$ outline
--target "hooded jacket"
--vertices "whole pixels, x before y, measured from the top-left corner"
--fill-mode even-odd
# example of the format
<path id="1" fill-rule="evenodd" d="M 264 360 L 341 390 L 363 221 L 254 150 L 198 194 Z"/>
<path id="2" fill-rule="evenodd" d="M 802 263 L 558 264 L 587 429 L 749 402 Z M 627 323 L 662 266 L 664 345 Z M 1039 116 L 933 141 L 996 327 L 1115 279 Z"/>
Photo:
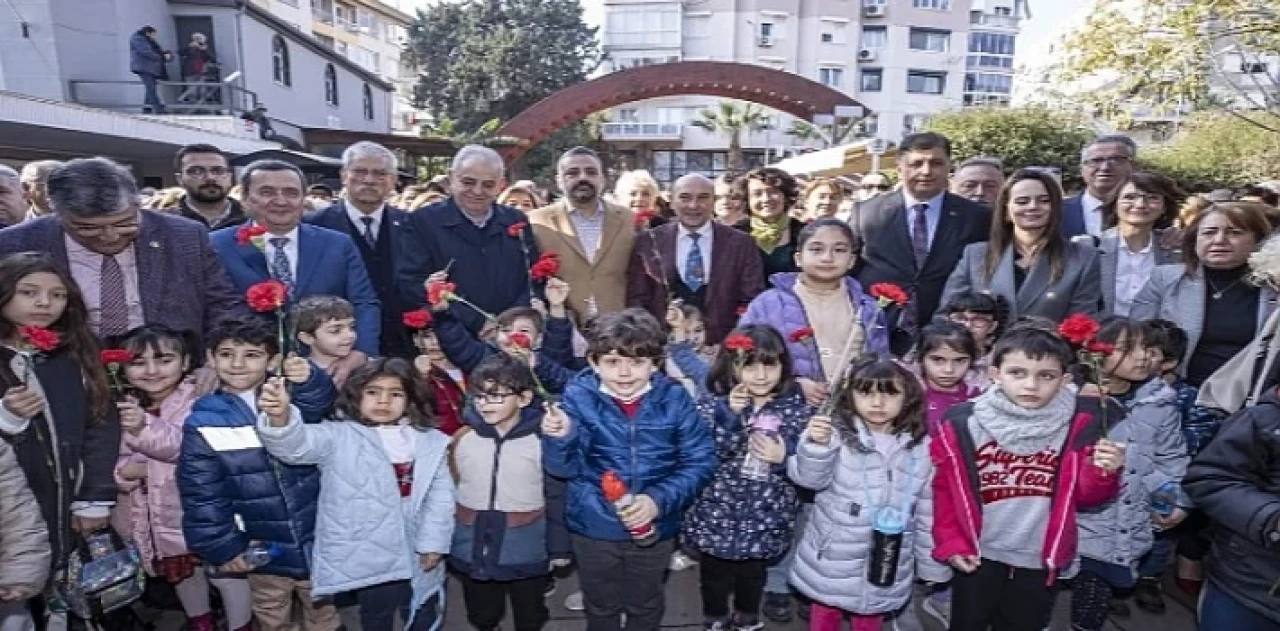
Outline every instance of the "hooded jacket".
<path id="1" fill-rule="evenodd" d="M 935 559 L 944 563 L 955 555 L 981 556 L 980 541 L 984 528 L 975 439 L 969 427 L 975 404 L 970 402 L 952 408 L 945 416 L 930 446 L 930 456 L 936 468 L 933 483 Z M 1102 427 L 1098 419 L 1100 408 L 1096 399 L 1079 397 L 1075 413 L 1070 422 L 1066 442 L 1059 451 L 1058 467 L 1054 474 L 1049 521 L 1041 557 L 1051 585 L 1059 573 L 1071 567 L 1076 558 L 1078 536 L 1077 509 L 1103 504 L 1114 498 L 1118 490 L 1120 476 L 1108 473 L 1092 464 L 1091 457 L 1094 444 L 1103 437 Z M 1113 419 L 1119 415 L 1109 408 Z"/>
<path id="2" fill-rule="evenodd" d="M 1127 446 L 1123 481 L 1116 499 L 1100 506 L 1080 510 L 1078 517 L 1080 537 L 1079 549 L 1082 556 L 1106 563 L 1124 566 L 1135 565 L 1154 543 L 1151 515 L 1152 494 L 1168 483 L 1178 498 L 1178 505 L 1187 508 L 1192 506 L 1180 487 L 1189 459 L 1181 428 L 1181 420 L 1174 389 L 1158 377 L 1141 385 L 1128 405 L 1129 413 L 1109 430 L 1107 438 Z"/>
<path id="3" fill-rule="evenodd" d="M 1191 500 L 1218 525 L 1213 530 L 1213 552 L 1209 558 L 1208 580 L 1254 613 L 1280 625 L 1280 528 L 1280 395 L 1273 389 L 1263 395 L 1256 405 L 1237 413 L 1224 422 L 1220 431 L 1188 467 L 1183 485 Z"/>
<path id="4" fill-rule="evenodd" d="M 255 428 L 257 420 L 253 410 L 237 395 L 218 391 L 197 400 L 183 428 L 183 438 L 176 477 L 183 511 L 183 532 L 189 549 L 216 566 L 228 563 L 246 550 L 250 541 L 277 545 L 282 552 L 255 572 L 299 579 L 309 578 L 321 473 L 311 465 L 289 465 L 271 456 L 262 445 Z M 309 380 L 292 388 L 291 399 L 305 422 L 319 423 L 332 405 L 337 391 L 327 374 L 313 367 Z M 237 516 L 244 526 L 237 528 Z"/>
<path id="5" fill-rule="evenodd" d="M 12 448 L 0 440 L 0 586 L 15 588 L 25 587 L 36 593 L 44 589 L 49 575 L 51 551 L 47 529 L 39 507 L 22 471 Z"/>
<path id="6" fill-rule="evenodd" d="M 615 471 L 633 495 L 648 494 L 659 510 L 655 526 L 662 540 L 676 536 L 684 512 L 710 480 L 716 468 L 715 446 L 707 422 L 698 414 L 691 397 L 681 385 L 661 374 L 654 374 L 633 418 L 629 418 L 614 398 L 601 390 L 601 380 L 592 369 L 586 369 L 572 379 L 565 391 L 562 405 L 571 425 L 565 438 L 544 438 L 543 462 L 549 474 L 568 480 L 568 496 L 573 498 L 565 511 L 568 531 L 589 538 L 607 541 L 629 541 L 631 537 L 599 486 L 605 471 Z"/>
<path id="7" fill-rule="evenodd" d="M 784 338 L 789 338 L 792 332 L 809 326 L 809 319 L 802 302 L 795 292 L 794 287 L 799 281 L 800 273 L 778 273 L 769 277 L 773 287 L 752 300 L 738 325 L 761 324 L 773 326 Z M 861 285 L 855 279 L 846 277 L 844 281 L 853 307 L 859 315 L 866 334 L 865 354 L 889 354 L 888 332 L 883 314 L 879 310 L 876 300 L 864 294 Z M 816 345 L 811 341 L 792 341 L 788 339 L 787 348 L 793 359 L 793 368 L 796 376 L 826 383 L 829 376 L 824 373 Z"/>
<path id="8" fill-rule="evenodd" d="M 449 465 L 458 488 L 455 522 L 449 560 L 450 567 L 477 580 L 515 580 L 546 575 L 552 558 L 566 559 L 571 557 L 569 538 L 564 526 L 565 483 L 544 474 L 542 464 L 542 441 L 539 428 L 545 411 L 535 403 L 522 409 L 516 425 L 503 436 L 485 422 L 474 408 L 468 408 L 464 415 L 466 425 L 456 435 L 450 446 Z"/>

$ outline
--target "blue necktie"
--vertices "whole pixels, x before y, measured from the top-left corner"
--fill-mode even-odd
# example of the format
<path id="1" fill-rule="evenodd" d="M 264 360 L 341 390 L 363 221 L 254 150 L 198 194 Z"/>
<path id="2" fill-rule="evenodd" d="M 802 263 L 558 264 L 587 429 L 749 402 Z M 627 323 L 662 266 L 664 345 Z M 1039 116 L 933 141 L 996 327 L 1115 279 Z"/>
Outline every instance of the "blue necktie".
<path id="1" fill-rule="evenodd" d="M 291 297 L 294 290 L 294 280 L 289 261 L 284 249 L 289 242 L 289 239 L 285 237 L 274 237 L 269 239 L 269 242 L 274 249 L 274 253 L 270 265 L 270 272 L 273 277 L 283 283 L 288 287 Z"/>
<path id="2" fill-rule="evenodd" d="M 705 268 L 702 253 L 698 242 L 701 234 L 692 232 L 687 235 L 692 241 L 692 245 L 687 257 L 685 266 L 684 277 L 686 286 L 693 292 L 697 292 L 705 283 Z"/>

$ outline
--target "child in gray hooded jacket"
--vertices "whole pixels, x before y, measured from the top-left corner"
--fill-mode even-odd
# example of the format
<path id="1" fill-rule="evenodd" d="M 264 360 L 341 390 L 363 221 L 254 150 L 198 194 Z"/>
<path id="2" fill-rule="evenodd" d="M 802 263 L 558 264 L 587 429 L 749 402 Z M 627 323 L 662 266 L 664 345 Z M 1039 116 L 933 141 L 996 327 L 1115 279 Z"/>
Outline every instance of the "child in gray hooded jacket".
<path id="1" fill-rule="evenodd" d="M 1102 379 L 1107 395 L 1128 410 L 1123 419 L 1113 419 L 1104 430 L 1111 441 L 1127 445 L 1127 465 L 1123 475 L 1120 492 L 1115 500 L 1094 508 L 1081 510 L 1078 517 L 1081 569 L 1075 580 L 1072 601 L 1073 627 L 1085 631 L 1097 631 L 1104 626 L 1113 589 L 1127 589 L 1135 586 L 1139 561 L 1154 543 L 1152 524 L 1163 529 L 1173 528 L 1184 519 L 1192 505 L 1180 487 L 1189 459 L 1183 436 L 1176 392 L 1159 375 L 1159 366 L 1151 366 L 1148 342 L 1153 339 L 1152 331 L 1141 321 L 1117 317 L 1105 321 L 1095 339 L 1114 348 L 1101 363 Z"/>

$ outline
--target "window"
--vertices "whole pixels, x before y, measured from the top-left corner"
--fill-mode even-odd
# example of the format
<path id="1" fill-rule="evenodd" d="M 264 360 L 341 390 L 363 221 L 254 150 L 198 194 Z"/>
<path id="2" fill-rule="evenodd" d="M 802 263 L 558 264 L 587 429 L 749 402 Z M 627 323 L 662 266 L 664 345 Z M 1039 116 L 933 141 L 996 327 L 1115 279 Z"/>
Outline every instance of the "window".
<path id="1" fill-rule="evenodd" d="M 291 72 L 288 48 L 283 38 L 279 35 L 275 35 L 272 40 L 272 49 L 273 77 L 274 81 L 285 86 L 291 86 Z"/>
<path id="2" fill-rule="evenodd" d="M 913 0 L 913 7 L 918 8 L 945 11 L 950 10 L 950 0 Z"/>
<path id="3" fill-rule="evenodd" d="M 941 72 L 914 70 L 908 70 L 907 93 L 928 94 L 941 94 L 945 91 L 946 77 L 946 72 Z"/>
<path id="4" fill-rule="evenodd" d="M 362 89 L 363 109 L 365 119 L 371 121 L 375 119 L 373 97 L 372 90 L 368 84 L 364 84 Z"/>
<path id="5" fill-rule="evenodd" d="M 1008 17 L 1012 15 L 1012 7 L 995 7 L 994 11 L 994 15 Z"/>
<path id="6" fill-rule="evenodd" d="M 339 106 L 338 86 L 337 82 L 336 71 L 332 63 L 325 65 L 324 77 L 325 102 L 334 107 Z"/>
<path id="7" fill-rule="evenodd" d="M 903 116 L 903 134 L 920 133 L 927 124 L 929 119 L 928 115 L 916 114 L 908 114 Z"/>
<path id="8" fill-rule="evenodd" d="M 1011 56 L 1015 54 L 1015 36 L 1007 34 L 970 32 L 969 38 L 968 53 L 983 53 L 997 55 L 1007 55 Z"/>
<path id="9" fill-rule="evenodd" d="M 635 123 L 640 122 L 638 110 L 635 108 L 622 108 L 617 110 L 616 121 L 618 122 Z"/>
<path id="10" fill-rule="evenodd" d="M 1010 95 L 1012 90 L 1012 76 L 1005 74 L 977 73 L 966 73 L 964 91 Z"/>
<path id="11" fill-rule="evenodd" d="M 878 114 L 872 114 L 865 117 L 859 124 L 863 135 L 875 137 L 879 132 L 879 127 Z"/>
<path id="12" fill-rule="evenodd" d="M 1242 61 L 1240 65 L 1240 72 L 1246 74 L 1266 74 L 1268 69 L 1267 63 L 1263 62 L 1244 62 Z"/>
<path id="13" fill-rule="evenodd" d="M 882 50 L 887 46 L 887 29 L 884 27 L 864 27 L 861 34 L 861 49 Z"/>
<path id="14" fill-rule="evenodd" d="M 821 42 L 830 44 L 843 45 L 847 43 L 846 28 L 847 24 L 829 21 L 822 21 L 820 24 L 821 31 L 820 36 Z"/>
<path id="15" fill-rule="evenodd" d="M 773 37 L 775 32 L 774 28 L 774 24 L 770 22 L 760 22 L 760 37 L 764 38 Z"/>
<path id="16" fill-rule="evenodd" d="M 607 6 L 603 29 L 604 45 L 615 47 L 667 47 L 678 48 L 681 43 L 681 10 L 678 5 L 656 8 L 652 5 L 634 5 Z"/>
<path id="17" fill-rule="evenodd" d="M 327 48 L 331 50 L 335 49 L 335 41 L 333 37 L 313 33 L 313 37 L 320 43 Z"/>
<path id="18" fill-rule="evenodd" d="M 913 50 L 944 53 L 949 51 L 949 44 L 950 32 L 937 30 L 917 28 L 911 28 L 909 32 L 909 48 Z"/>
<path id="19" fill-rule="evenodd" d="M 838 89 L 842 87 L 843 81 L 843 74 L 844 70 L 841 68 L 823 67 L 818 70 L 818 81 L 824 85 Z"/>
<path id="20" fill-rule="evenodd" d="M 878 68 L 872 69 L 860 69 L 860 91 L 865 92 L 881 92 L 883 83 L 883 69 Z"/>

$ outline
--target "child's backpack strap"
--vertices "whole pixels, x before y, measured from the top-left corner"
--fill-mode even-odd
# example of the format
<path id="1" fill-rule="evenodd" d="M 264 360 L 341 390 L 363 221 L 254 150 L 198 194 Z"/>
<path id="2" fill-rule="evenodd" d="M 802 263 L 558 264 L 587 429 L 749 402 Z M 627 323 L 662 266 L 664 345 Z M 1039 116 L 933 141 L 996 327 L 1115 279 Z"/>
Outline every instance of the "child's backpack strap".
<path id="1" fill-rule="evenodd" d="M 447 463 L 453 480 L 456 486 L 460 478 L 456 459 L 456 448 L 462 438 L 467 434 L 473 431 L 469 426 L 464 425 L 457 430 L 451 437 L 447 449 Z"/>

